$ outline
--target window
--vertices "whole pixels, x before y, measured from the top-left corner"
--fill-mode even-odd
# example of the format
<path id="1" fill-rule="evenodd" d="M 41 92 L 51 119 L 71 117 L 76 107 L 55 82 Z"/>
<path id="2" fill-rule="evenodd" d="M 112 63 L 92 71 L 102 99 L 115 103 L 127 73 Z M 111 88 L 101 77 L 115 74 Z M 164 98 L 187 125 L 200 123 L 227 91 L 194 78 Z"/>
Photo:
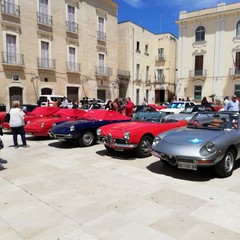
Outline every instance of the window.
<path id="1" fill-rule="evenodd" d="M 146 99 L 148 103 L 149 100 L 149 89 L 146 89 Z"/>
<path id="2" fill-rule="evenodd" d="M 146 66 L 146 81 L 150 80 L 149 71 L 149 66 Z"/>
<path id="3" fill-rule="evenodd" d="M 202 85 L 195 85 L 194 88 L 194 99 L 202 99 Z"/>
<path id="4" fill-rule="evenodd" d="M 16 45 L 16 36 L 14 35 L 7 34 L 6 37 L 6 59 L 7 63 L 14 64 L 18 63 L 17 62 Z"/>
<path id="5" fill-rule="evenodd" d="M 43 24 L 50 25 L 52 25 L 52 20 L 51 16 L 48 15 L 49 9 L 48 10 L 49 5 L 48 4 L 48 0 L 39 0 L 39 10 L 38 21 Z"/>
<path id="6" fill-rule="evenodd" d="M 136 105 L 139 105 L 140 91 L 139 89 L 136 89 Z"/>
<path id="7" fill-rule="evenodd" d="M 235 74 L 240 74 L 240 52 L 236 52 L 236 60 L 234 64 L 235 72 Z"/>
<path id="8" fill-rule="evenodd" d="M 146 43 L 145 48 L 145 55 L 149 55 L 148 50 L 148 45 Z"/>
<path id="9" fill-rule="evenodd" d="M 48 68 L 49 66 L 49 43 L 47 42 L 41 41 L 41 66 L 42 67 Z"/>
<path id="10" fill-rule="evenodd" d="M 195 56 L 195 63 L 194 76 L 203 76 L 203 55 L 198 55 L 200 56 Z"/>
<path id="11" fill-rule="evenodd" d="M 140 42 L 138 41 L 137 40 L 136 51 L 140 53 Z"/>
<path id="12" fill-rule="evenodd" d="M 157 69 L 157 81 L 164 81 L 164 74 L 163 69 Z"/>
<path id="13" fill-rule="evenodd" d="M 236 27 L 236 37 L 240 37 L 240 21 L 238 21 Z"/>
<path id="14" fill-rule="evenodd" d="M 158 60 L 164 60 L 164 48 L 158 48 Z"/>
<path id="15" fill-rule="evenodd" d="M 69 62 L 68 63 L 68 70 L 73 71 L 78 71 L 76 63 L 76 49 L 73 47 L 69 47 L 68 54 L 68 58 Z"/>
<path id="16" fill-rule="evenodd" d="M 105 24 L 104 21 L 105 21 L 103 17 L 98 17 L 98 40 L 105 41 L 106 41 L 105 27 L 104 24 Z"/>
<path id="17" fill-rule="evenodd" d="M 103 75 L 105 72 L 105 55 L 101 53 L 99 53 L 98 56 L 98 70 L 99 74 Z"/>
<path id="18" fill-rule="evenodd" d="M 3 0 L 5 1 L 1 1 L 2 7 L 4 13 L 9 14 L 14 16 L 18 16 L 19 18 L 20 14 L 20 11 L 19 6 L 15 4 L 15 0 Z"/>
<path id="19" fill-rule="evenodd" d="M 15 81 L 19 81 L 20 79 L 19 75 L 17 74 L 13 74 L 12 76 L 12 80 Z"/>
<path id="20" fill-rule="evenodd" d="M 136 67 L 136 80 L 140 80 L 140 64 L 137 64 Z"/>
<path id="21" fill-rule="evenodd" d="M 234 88 L 235 86 L 234 93 L 237 97 L 240 97 L 240 84 L 235 84 Z"/>
<path id="22" fill-rule="evenodd" d="M 71 32 L 75 32 L 76 31 L 75 20 L 75 8 L 73 7 L 68 5 L 67 10 L 67 30 Z"/>
<path id="23" fill-rule="evenodd" d="M 196 42 L 201 41 L 205 41 L 205 28 L 202 26 L 200 26 L 196 29 L 195 34 L 195 40 Z"/>

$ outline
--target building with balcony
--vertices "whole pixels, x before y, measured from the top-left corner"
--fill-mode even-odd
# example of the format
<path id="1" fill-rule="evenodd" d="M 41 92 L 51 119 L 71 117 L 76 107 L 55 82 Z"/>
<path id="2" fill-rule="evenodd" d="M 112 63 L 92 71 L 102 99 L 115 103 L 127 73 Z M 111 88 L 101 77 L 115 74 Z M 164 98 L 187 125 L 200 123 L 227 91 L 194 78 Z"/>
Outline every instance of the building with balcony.
<path id="1" fill-rule="evenodd" d="M 114 1 L 109 0 L 12 0 L 1 0 L 0 33 L 1 37 L 0 46 L 1 51 L 0 74 L 1 83 L 0 94 L 0 103 L 5 103 L 8 109 L 12 100 L 20 100 L 21 103 L 35 103 L 39 95 L 46 94 L 55 94 L 67 96 L 71 100 L 75 99 L 79 100 L 85 96 L 105 99 L 118 97 L 119 91 L 117 72 L 118 44 L 117 36 L 118 28 L 117 18 L 118 6 Z"/>
<path id="2" fill-rule="evenodd" d="M 221 1 L 216 7 L 187 13 L 186 11 L 181 11 L 177 22 L 179 29 L 178 58 L 178 74 L 176 94 L 178 98 L 186 98 L 187 96 L 196 101 L 200 101 L 204 96 L 208 97 L 215 94 L 215 99 L 222 101 L 224 96 L 236 94 L 240 98 L 240 74 L 239 76 L 240 62 L 240 3 L 236 3 L 227 5 Z"/>
<path id="3" fill-rule="evenodd" d="M 177 46 L 177 38 L 170 33 L 162 34 L 154 34 L 130 21 L 119 23 L 118 37 L 119 41 L 118 46 L 119 50 L 118 55 L 118 68 L 119 90 L 120 97 L 131 96 L 135 104 L 141 104 L 145 97 L 149 103 L 158 103 L 168 101 L 175 93 L 176 68 Z"/>

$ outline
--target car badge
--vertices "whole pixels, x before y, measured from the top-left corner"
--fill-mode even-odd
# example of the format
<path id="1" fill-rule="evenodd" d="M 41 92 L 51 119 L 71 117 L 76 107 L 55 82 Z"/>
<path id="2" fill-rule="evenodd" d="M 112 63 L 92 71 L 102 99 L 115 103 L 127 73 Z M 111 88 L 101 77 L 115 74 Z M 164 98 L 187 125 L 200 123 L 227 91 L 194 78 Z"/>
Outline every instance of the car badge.
<path id="1" fill-rule="evenodd" d="M 190 139 L 189 142 L 196 144 L 202 142 L 204 140 L 197 138 L 192 138 L 194 139 Z"/>

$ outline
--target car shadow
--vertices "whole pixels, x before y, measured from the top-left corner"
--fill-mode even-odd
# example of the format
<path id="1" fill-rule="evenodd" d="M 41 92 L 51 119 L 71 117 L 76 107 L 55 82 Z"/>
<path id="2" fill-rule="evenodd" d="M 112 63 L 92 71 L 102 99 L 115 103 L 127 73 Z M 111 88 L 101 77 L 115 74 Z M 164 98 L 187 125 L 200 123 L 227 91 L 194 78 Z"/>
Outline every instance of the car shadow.
<path id="1" fill-rule="evenodd" d="M 66 149 L 80 148 L 79 144 L 78 144 L 74 142 L 60 142 L 56 140 L 55 142 L 52 142 L 48 144 L 48 146 L 57 148 Z"/>
<path id="2" fill-rule="evenodd" d="M 96 153 L 101 156 L 106 156 L 110 157 L 114 159 L 121 160 L 128 160 L 126 161 L 132 160 L 136 160 L 137 158 L 135 153 L 133 152 L 135 151 L 125 151 L 121 152 L 115 151 L 109 151 L 105 149 L 103 150 L 97 151 Z"/>
<path id="3" fill-rule="evenodd" d="M 51 140 L 51 139 L 51 138 L 47 136 L 45 137 L 39 137 L 27 136 L 26 134 L 26 139 L 29 141 L 40 141 Z M 56 140 L 54 139 L 52 139 L 52 140 Z"/>
<path id="4" fill-rule="evenodd" d="M 6 164 L 7 164 L 7 160 L 0 158 L 0 171 L 5 169 L 7 168 L 3 165 Z"/>
<path id="5" fill-rule="evenodd" d="M 163 161 L 158 161 L 153 163 L 152 162 L 149 166 L 145 167 L 150 171 L 157 174 L 161 174 L 174 178 L 185 180 L 200 182 L 204 181 L 208 181 L 217 177 L 217 176 L 214 171 L 213 168 L 200 168 L 196 171 L 181 169 L 179 169 L 176 167 L 171 166 L 164 163 L 161 162 Z"/>

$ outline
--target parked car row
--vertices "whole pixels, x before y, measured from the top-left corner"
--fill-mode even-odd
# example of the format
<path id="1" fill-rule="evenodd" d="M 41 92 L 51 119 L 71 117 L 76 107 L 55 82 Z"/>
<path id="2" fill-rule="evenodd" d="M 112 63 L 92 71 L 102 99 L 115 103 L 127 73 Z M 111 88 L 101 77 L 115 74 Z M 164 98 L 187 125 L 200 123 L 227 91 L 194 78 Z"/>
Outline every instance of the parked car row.
<path id="1" fill-rule="evenodd" d="M 114 154 L 114 151 L 135 151 L 137 156 L 143 158 L 151 155 L 155 156 L 164 163 L 182 169 L 196 170 L 201 167 L 213 167 L 218 175 L 222 177 L 227 177 L 231 175 L 234 169 L 235 162 L 240 156 L 240 148 L 239 137 L 240 131 L 239 120 L 239 112 L 216 112 L 213 106 L 192 105 L 185 108 L 178 114 L 170 114 L 161 110 L 160 111 L 151 106 L 146 106 L 137 110 L 133 115 L 132 119 L 116 111 L 93 109 L 87 111 L 78 109 L 62 109 L 55 107 L 40 107 L 36 108 L 25 117 L 25 130 L 27 135 L 35 136 L 49 136 L 63 142 L 73 142 L 77 143 L 82 147 L 86 147 L 94 145 L 99 139 L 108 151 Z"/>

